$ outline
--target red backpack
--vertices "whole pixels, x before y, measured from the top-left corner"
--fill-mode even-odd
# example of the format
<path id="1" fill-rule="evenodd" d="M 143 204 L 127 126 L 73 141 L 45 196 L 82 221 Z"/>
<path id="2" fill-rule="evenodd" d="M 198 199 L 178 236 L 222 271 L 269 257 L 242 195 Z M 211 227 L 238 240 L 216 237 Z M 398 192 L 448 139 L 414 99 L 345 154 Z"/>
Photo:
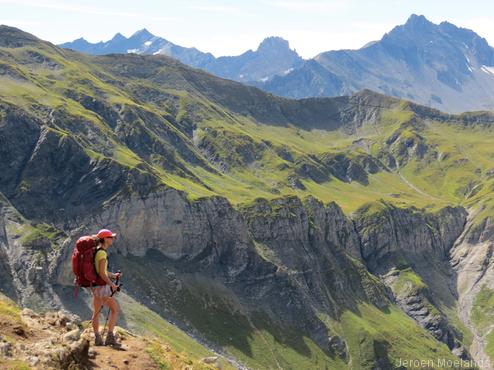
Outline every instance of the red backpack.
<path id="1" fill-rule="evenodd" d="M 75 275 L 75 285 L 79 287 L 86 287 L 102 285 L 107 285 L 96 272 L 94 259 L 97 250 L 95 240 L 90 236 L 83 236 L 77 240 L 72 256 L 72 268 Z"/>

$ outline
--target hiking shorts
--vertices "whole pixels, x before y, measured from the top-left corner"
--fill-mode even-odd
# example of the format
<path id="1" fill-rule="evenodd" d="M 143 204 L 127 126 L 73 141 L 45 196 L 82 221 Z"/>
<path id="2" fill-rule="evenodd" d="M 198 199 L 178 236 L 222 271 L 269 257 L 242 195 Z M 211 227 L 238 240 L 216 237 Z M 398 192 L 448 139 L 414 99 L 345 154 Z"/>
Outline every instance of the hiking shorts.
<path id="1" fill-rule="evenodd" d="M 95 297 L 102 298 L 107 298 L 111 296 L 111 289 L 109 285 L 105 285 L 101 286 L 97 286 L 92 288 L 92 292 Z"/>

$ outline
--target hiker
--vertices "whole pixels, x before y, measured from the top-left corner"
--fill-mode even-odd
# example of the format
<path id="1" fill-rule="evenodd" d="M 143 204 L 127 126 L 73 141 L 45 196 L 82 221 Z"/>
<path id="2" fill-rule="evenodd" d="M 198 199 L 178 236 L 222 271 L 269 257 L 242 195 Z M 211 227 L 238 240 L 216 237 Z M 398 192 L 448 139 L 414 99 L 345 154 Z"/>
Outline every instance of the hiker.
<path id="1" fill-rule="evenodd" d="M 97 250 L 94 259 L 95 267 L 98 278 L 95 285 L 97 285 L 92 287 L 93 299 L 93 312 L 92 321 L 95 337 L 95 345 L 99 346 L 104 344 L 99 330 L 99 314 L 104 306 L 108 306 L 111 310 L 108 327 L 108 331 L 104 345 L 116 345 L 116 343 L 113 331 L 118 317 L 119 307 L 112 293 L 118 290 L 118 288 L 111 279 L 118 279 L 121 273 L 114 273 L 107 271 L 108 263 L 107 249 L 112 246 L 113 240 L 117 235 L 106 229 L 102 229 L 93 237 L 97 246 Z"/>

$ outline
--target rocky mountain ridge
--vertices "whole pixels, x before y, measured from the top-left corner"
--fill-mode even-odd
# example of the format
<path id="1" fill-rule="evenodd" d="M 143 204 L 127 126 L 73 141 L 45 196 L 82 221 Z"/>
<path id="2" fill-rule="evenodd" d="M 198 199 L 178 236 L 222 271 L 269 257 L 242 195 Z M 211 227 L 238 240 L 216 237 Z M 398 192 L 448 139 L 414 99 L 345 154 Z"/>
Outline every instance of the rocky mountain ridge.
<path id="1" fill-rule="evenodd" d="M 187 48 L 179 46 L 152 34 L 147 29 L 138 31 L 128 38 L 118 33 L 110 41 L 93 44 L 82 38 L 62 44 L 59 46 L 95 55 L 100 55 L 116 53 L 130 53 L 154 55 L 167 55 L 193 67 L 200 68 L 221 77 L 243 82 L 266 81 L 277 75 L 285 75 L 302 64 L 302 59 L 294 50 L 290 49 L 288 42 L 280 37 L 268 37 L 261 42 L 257 50 L 249 50 L 239 56 L 223 56 L 216 58 L 211 53 L 204 53 L 194 48 Z"/>

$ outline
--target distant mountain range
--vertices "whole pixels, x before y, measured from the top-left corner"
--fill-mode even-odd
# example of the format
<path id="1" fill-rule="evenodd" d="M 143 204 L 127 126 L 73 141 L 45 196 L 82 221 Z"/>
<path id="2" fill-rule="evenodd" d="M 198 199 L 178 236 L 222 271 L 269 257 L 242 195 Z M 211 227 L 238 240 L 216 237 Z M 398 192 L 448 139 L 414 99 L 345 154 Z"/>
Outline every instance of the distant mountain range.
<path id="1" fill-rule="evenodd" d="M 310 96 L 322 96 L 341 95 L 367 88 L 392 96 L 404 98 L 451 112 L 474 110 L 494 109 L 494 49 L 488 45 L 487 41 L 471 31 L 446 22 L 436 25 L 430 22 L 423 16 L 412 15 L 405 25 L 396 27 L 379 41 L 371 43 L 358 50 L 343 50 L 321 53 L 301 68 L 283 77 L 275 78 L 262 86 L 266 90 L 279 95 L 298 98 Z"/>
<path id="2" fill-rule="evenodd" d="M 96 55 L 119 53 L 155 54 L 163 54 L 174 58 L 190 66 L 206 70 L 218 76 L 242 82 L 264 82 L 277 75 L 283 75 L 303 65 L 304 60 L 293 50 L 291 50 L 287 41 L 278 37 L 268 37 L 261 43 L 256 51 L 249 50 L 238 56 L 225 56 L 216 58 L 210 53 L 204 53 L 195 48 L 188 48 L 177 45 L 163 38 L 154 35 L 145 29 L 141 29 L 128 38 L 118 33 L 110 40 L 106 42 L 90 43 L 82 38 L 60 45 L 61 47 L 73 49 L 78 51 Z"/>
<path id="3" fill-rule="evenodd" d="M 427 20 L 424 16 L 412 15 L 405 24 L 394 28 L 379 41 L 370 42 L 359 50 L 341 50 L 324 52 L 309 60 L 304 60 L 290 47 L 287 41 L 278 37 L 269 37 L 262 42 L 256 51 L 249 50 L 241 55 L 215 58 L 212 54 L 202 52 L 194 48 L 184 48 L 152 34 L 144 29 L 127 38 L 119 34 L 109 41 L 92 44 L 82 38 L 59 46 L 93 54 L 126 53 L 149 54 L 165 54 L 191 66 L 203 69 L 218 76 L 257 86 L 264 90 L 280 96 L 296 98 L 345 95 L 367 88 L 384 94 L 411 100 L 450 112 L 458 112 L 472 110 L 494 110 L 494 49 L 481 37 L 474 32 L 446 22 L 437 25 Z"/>

